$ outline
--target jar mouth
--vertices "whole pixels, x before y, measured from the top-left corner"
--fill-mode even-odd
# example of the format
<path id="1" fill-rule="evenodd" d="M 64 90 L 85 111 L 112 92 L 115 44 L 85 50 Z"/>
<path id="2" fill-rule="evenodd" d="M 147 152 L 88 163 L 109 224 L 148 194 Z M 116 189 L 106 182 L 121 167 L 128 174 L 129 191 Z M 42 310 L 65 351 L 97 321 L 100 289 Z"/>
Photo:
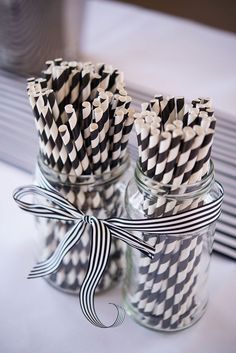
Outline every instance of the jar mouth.
<path id="1" fill-rule="evenodd" d="M 97 186 L 102 185 L 105 183 L 111 183 L 115 181 L 122 176 L 125 171 L 126 171 L 130 164 L 130 159 L 128 154 L 126 154 L 123 159 L 121 164 L 111 170 L 98 175 L 94 174 L 77 176 L 73 174 L 69 174 L 62 172 L 56 171 L 44 163 L 39 154 L 37 160 L 37 164 L 39 168 L 48 181 L 54 183 L 60 184 L 64 186 L 71 186 L 75 187 L 84 185 L 85 186 L 90 186 L 95 185 Z"/>
<path id="2" fill-rule="evenodd" d="M 191 184 L 182 184 L 178 186 L 171 184 L 166 184 L 156 181 L 144 174 L 140 167 L 140 163 L 137 162 L 135 170 L 135 180 L 141 192 L 146 192 L 150 199 L 159 196 L 161 196 L 178 199 L 186 199 L 194 197 L 199 196 L 208 192 L 211 188 L 214 182 L 214 165 L 211 159 L 210 162 L 210 168 L 208 174 L 201 180 Z"/>

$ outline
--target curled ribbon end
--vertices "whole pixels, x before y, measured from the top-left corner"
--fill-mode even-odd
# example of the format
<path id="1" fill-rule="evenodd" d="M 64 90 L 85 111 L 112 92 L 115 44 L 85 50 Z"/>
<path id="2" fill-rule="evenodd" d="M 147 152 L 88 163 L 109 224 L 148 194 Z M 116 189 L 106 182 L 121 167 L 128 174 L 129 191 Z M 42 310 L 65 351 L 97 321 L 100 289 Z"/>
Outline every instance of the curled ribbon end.
<path id="1" fill-rule="evenodd" d="M 32 279 L 42 277 L 42 275 L 38 275 L 38 276 L 33 273 L 30 272 L 27 277 L 27 279 Z"/>
<path id="2" fill-rule="evenodd" d="M 43 277 L 49 274 L 47 273 L 37 272 L 37 268 L 33 268 L 29 274 L 28 273 L 27 279 L 30 279 Z"/>
<path id="3" fill-rule="evenodd" d="M 125 309 L 121 306 L 114 303 L 109 303 L 109 305 L 113 305 L 116 309 L 117 311 L 117 315 L 116 319 L 112 325 L 111 326 L 107 326 L 111 328 L 119 326 L 123 323 L 125 319 L 126 313 Z"/>
<path id="4" fill-rule="evenodd" d="M 29 273 L 27 277 L 27 279 L 31 279 L 35 277 L 30 273 Z"/>

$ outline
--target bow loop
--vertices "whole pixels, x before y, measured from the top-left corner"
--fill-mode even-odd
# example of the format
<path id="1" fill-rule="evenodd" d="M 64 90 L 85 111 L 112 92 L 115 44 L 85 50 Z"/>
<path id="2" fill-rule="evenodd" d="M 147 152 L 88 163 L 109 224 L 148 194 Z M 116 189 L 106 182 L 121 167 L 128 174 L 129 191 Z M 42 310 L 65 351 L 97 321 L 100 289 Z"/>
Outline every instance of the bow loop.
<path id="1" fill-rule="evenodd" d="M 52 192 L 52 190 L 47 190 L 39 186 L 29 185 L 30 186 L 21 187 L 17 188 L 13 193 L 13 198 L 20 208 L 28 212 L 32 213 L 36 216 L 39 216 L 45 218 L 58 219 L 66 221 L 76 220 L 81 219 L 85 215 L 82 211 L 78 209 L 58 192 L 55 188 Z M 47 203 L 41 204 L 27 202 L 22 200 L 25 197 L 30 195 L 34 197 L 34 201 L 36 201 L 36 196 L 41 197 Z M 52 204 L 58 206 L 56 207 L 48 205 L 49 201 Z"/>

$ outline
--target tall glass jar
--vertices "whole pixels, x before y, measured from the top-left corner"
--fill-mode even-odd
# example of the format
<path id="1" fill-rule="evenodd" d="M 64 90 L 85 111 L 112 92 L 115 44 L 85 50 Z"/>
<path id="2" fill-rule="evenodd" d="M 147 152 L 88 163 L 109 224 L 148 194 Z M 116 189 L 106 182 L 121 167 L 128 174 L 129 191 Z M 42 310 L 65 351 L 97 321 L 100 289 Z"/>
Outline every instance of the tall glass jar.
<path id="1" fill-rule="evenodd" d="M 137 233 L 141 238 L 157 248 L 153 259 L 149 259 L 130 247 L 127 250 L 127 269 L 123 289 L 124 302 L 128 313 L 139 323 L 154 330 L 169 331 L 181 330 L 195 323 L 204 313 L 207 305 L 208 297 L 208 275 L 215 229 L 215 222 L 210 225 L 192 233 L 182 235 Z M 193 185 L 184 185 L 177 188 L 172 185 L 165 185 L 156 182 L 144 175 L 137 164 L 134 177 L 129 183 L 126 190 L 125 204 L 129 218 L 134 219 L 156 218 L 167 215 L 173 215 L 213 201 L 221 195 L 221 191 L 214 179 L 213 163 L 211 163 L 210 172 L 204 179 Z"/>
<path id="2" fill-rule="evenodd" d="M 74 205 L 88 215 L 93 215 L 98 218 L 103 219 L 111 217 L 122 217 L 124 209 L 125 175 L 129 166 L 129 161 L 127 157 L 121 165 L 108 172 L 101 175 L 83 176 L 78 177 L 57 172 L 45 165 L 41 158 L 39 157 L 35 175 L 36 182 L 40 187 L 40 175 L 39 171 L 44 175 L 49 183 Z M 91 227 L 86 227 L 85 231 L 77 244 L 65 255 L 63 262 L 58 271 L 46 277 L 46 280 L 56 288 L 69 293 L 75 294 L 79 292 L 82 283 L 87 270 L 91 244 L 90 245 Z M 38 260 L 42 261 L 49 258 L 54 252 L 59 243 L 71 227 L 71 222 L 67 222 L 58 220 L 41 218 L 36 218 L 36 222 L 37 226 L 36 253 Z M 112 241 L 109 260 L 103 276 L 97 287 L 97 292 L 105 290 L 117 284 L 121 279 L 124 273 L 125 261 L 125 247 L 124 242 L 113 238 Z"/>

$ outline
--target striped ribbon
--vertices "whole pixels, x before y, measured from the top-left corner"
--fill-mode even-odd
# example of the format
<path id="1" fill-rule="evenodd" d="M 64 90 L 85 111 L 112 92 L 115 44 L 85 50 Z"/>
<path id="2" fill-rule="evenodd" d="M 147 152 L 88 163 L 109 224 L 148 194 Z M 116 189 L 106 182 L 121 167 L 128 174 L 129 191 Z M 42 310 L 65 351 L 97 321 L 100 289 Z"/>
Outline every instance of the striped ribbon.
<path id="1" fill-rule="evenodd" d="M 80 303 L 84 316 L 94 325 L 103 328 L 119 326 L 123 321 L 125 316 L 125 312 L 123 308 L 113 303 L 117 310 L 117 315 L 115 321 L 109 326 L 104 325 L 99 319 L 95 310 L 94 300 L 94 296 L 97 285 L 102 276 L 108 261 L 111 243 L 111 237 L 113 236 L 125 242 L 129 245 L 137 249 L 152 259 L 156 249 L 133 234 L 129 233 L 128 230 L 160 234 L 184 234 L 194 232 L 216 221 L 221 212 L 221 206 L 223 199 L 223 188 L 219 185 L 221 192 L 220 197 L 212 202 L 194 209 L 180 213 L 176 215 L 153 219 L 138 219 L 134 220 L 117 218 L 111 218 L 103 220 L 92 216 L 86 215 L 67 200 L 45 180 L 41 174 L 43 187 L 36 186 L 32 185 L 18 188 L 14 192 L 13 196 L 20 208 L 37 216 L 71 222 L 72 226 L 49 259 L 35 265 L 27 278 L 35 278 L 45 276 L 57 271 L 64 257 L 70 249 L 72 249 L 80 239 L 86 227 L 89 226 L 92 228 L 91 237 L 91 249 L 88 269 L 80 290 Z M 39 195 L 57 207 L 44 204 L 27 203 L 21 199 L 28 195 Z"/>

